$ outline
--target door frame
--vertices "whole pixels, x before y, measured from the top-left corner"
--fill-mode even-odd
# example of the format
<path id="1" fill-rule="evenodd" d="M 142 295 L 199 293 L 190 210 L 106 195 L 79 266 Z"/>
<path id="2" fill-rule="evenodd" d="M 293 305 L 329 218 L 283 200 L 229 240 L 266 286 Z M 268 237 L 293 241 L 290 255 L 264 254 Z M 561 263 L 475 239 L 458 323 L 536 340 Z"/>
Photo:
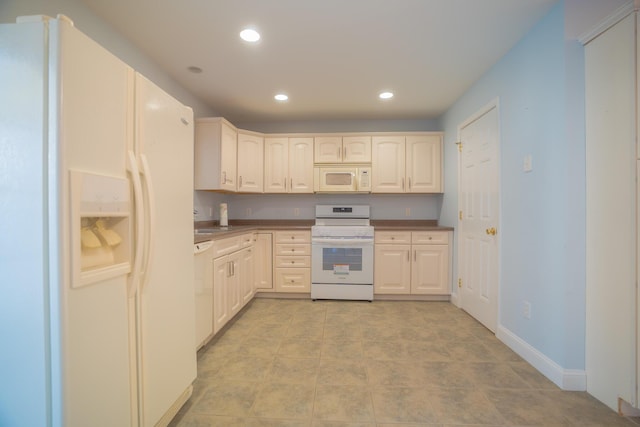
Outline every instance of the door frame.
<path id="1" fill-rule="evenodd" d="M 498 96 L 486 104 L 460 123 L 457 128 L 457 133 L 456 144 L 461 143 L 461 133 L 464 128 L 490 111 L 495 108 L 497 115 L 497 141 L 496 154 L 498 203 L 498 218 L 497 251 L 496 263 L 498 283 L 496 289 L 497 294 L 496 303 L 496 332 L 501 322 L 501 295 L 502 271 L 501 267 L 502 259 L 501 253 L 502 243 L 502 191 L 501 168 L 501 114 L 499 98 Z M 456 212 L 457 220 L 457 231 L 456 245 L 457 249 L 456 264 L 456 277 L 459 279 L 462 273 L 460 259 L 461 261 L 460 250 L 462 241 L 460 224 L 461 220 Z M 457 212 L 460 211 L 461 184 L 462 166 L 462 160 L 461 151 L 457 150 L 458 155 L 457 164 L 457 178 L 458 182 L 457 187 Z M 458 281 L 454 279 L 454 283 L 455 295 L 452 295 L 452 301 L 456 307 L 462 308 L 462 293 L 457 283 Z"/>

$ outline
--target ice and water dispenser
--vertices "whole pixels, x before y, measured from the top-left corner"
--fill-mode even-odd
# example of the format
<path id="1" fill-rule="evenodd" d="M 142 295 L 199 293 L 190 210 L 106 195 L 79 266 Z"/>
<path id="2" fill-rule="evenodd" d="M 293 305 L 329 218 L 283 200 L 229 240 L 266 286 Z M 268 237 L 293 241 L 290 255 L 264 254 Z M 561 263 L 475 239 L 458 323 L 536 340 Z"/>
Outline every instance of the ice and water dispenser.
<path id="1" fill-rule="evenodd" d="M 129 273 L 131 269 L 132 223 L 131 222 L 132 208 L 129 181 L 124 178 L 114 177 L 72 170 L 70 176 L 71 194 L 72 287 L 80 287 Z"/>

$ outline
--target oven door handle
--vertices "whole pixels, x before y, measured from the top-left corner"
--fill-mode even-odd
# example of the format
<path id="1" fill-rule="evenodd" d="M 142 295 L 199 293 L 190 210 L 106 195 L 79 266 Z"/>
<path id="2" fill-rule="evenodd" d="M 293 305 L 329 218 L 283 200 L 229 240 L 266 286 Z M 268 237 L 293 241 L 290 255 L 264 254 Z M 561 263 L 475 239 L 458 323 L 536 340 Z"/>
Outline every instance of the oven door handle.
<path id="1" fill-rule="evenodd" d="M 312 245 L 328 245 L 351 246 L 355 245 L 360 246 L 366 246 L 373 245 L 374 242 L 373 239 L 349 238 L 344 239 L 328 238 L 312 238 Z"/>

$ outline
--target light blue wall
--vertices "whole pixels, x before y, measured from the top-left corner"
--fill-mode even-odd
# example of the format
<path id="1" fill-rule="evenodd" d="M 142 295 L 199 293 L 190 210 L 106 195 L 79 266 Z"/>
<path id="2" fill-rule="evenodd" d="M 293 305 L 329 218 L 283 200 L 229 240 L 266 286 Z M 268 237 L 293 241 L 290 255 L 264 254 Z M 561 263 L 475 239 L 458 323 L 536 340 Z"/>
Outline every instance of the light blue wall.
<path id="1" fill-rule="evenodd" d="M 445 133 L 445 192 L 440 219 L 443 225 L 457 225 L 457 152 L 454 144 L 460 124 L 494 99 L 499 98 L 501 147 L 500 171 L 501 205 L 500 243 L 501 247 L 499 327 L 505 328 L 565 369 L 584 369 L 585 289 L 585 238 L 584 91 L 583 50 L 577 41 L 565 40 L 564 2 L 559 2 L 524 38 L 443 115 L 441 123 Z M 533 172 L 523 173 L 523 158 L 530 153 L 533 159 Z M 522 315 L 524 300 L 532 303 L 531 320 Z"/>

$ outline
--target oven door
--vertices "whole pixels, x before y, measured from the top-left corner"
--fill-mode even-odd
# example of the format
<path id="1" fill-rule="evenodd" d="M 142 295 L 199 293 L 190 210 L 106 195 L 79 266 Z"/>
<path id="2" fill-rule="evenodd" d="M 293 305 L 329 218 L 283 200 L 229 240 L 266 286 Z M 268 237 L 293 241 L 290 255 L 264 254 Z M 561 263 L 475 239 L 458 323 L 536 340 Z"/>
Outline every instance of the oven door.
<path id="1" fill-rule="evenodd" d="M 312 238 L 312 264 L 311 269 L 312 283 L 323 284 L 373 284 L 373 254 L 374 248 L 373 239 L 343 238 Z"/>

